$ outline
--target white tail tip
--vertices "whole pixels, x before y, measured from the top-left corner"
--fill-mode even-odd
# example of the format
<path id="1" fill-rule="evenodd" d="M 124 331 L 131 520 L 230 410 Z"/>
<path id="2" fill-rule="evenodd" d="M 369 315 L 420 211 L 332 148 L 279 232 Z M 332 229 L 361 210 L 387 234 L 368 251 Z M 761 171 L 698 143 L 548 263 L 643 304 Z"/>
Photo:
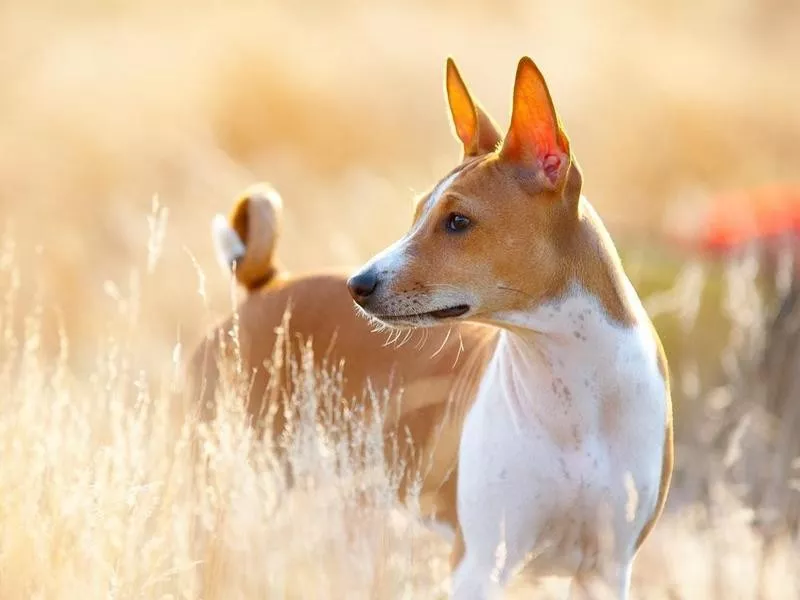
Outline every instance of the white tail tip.
<path id="1" fill-rule="evenodd" d="M 230 272 L 234 263 L 244 257 L 246 250 L 246 246 L 234 229 L 229 224 L 225 216 L 217 213 L 211 221 L 212 237 L 217 258 L 223 268 L 228 272 Z"/>

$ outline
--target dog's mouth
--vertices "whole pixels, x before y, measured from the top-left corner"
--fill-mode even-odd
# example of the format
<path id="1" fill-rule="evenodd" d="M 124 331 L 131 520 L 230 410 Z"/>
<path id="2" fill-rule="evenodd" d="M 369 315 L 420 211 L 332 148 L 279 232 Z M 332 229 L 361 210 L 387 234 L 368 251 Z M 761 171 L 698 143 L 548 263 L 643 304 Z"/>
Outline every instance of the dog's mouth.
<path id="1" fill-rule="evenodd" d="M 387 323 L 423 321 L 429 319 L 441 320 L 460 317 L 467 313 L 470 309 L 470 305 L 460 304 L 454 306 L 425 312 L 400 314 L 372 315 L 376 318 Z"/>

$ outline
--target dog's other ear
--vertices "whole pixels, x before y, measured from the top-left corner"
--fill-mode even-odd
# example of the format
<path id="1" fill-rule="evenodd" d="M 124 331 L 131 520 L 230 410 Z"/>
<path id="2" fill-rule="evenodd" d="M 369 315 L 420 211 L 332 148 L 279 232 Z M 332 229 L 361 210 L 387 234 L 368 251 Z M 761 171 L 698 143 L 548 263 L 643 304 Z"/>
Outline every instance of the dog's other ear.
<path id="1" fill-rule="evenodd" d="M 523 57 L 519 62 L 516 74 L 513 98 L 511 123 L 500 153 L 501 160 L 517 165 L 547 188 L 555 190 L 561 188 L 565 181 L 571 160 L 569 141 L 563 130 L 543 75 L 533 61 L 527 57 Z"/>
<path id="2" fill-rule="evenodd" d="M 463 147 L 463 158 L 475 157 L 495 150 L 501 141 L 501 136 L 494 122 L 478 104 L 474 102 L 467 88 L 460 75 L 452 58 L 448 58 L 446 69 L 446 89 L 453 128 Z"/>

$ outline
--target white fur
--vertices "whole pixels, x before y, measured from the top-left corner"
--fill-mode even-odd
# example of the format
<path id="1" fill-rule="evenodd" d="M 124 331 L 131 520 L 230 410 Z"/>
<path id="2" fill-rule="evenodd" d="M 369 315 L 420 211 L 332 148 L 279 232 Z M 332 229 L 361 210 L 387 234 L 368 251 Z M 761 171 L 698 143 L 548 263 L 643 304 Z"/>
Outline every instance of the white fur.
<path id="1" fill-rule="evenodd" d="M 403 237 L 379 253 L 363 267 L 363 270 L 376 269 L 385 276 L 389 276 L 403 269 L 407 262 L 407 251 L 408 237 Z"/>
<path id="2" fill-rule="evenodd" d="M 212 234 L 212 238 L 216 256 L 220 264 L 227 272 L 231 271 L 232 264 L 243 257 L 246 251 L 246 246 L 234 229 L 229 224 L 227 220 L 223 215 L 217 214 L 212 220 L 211 224 Z"/>
<path id="3" fill-rule="evenodd" d="M 590 593 L 584 585 L 599 583 L 608 587 L 614 598 L 627 598 L 635 541 L 655 510 L 659 491 L 666 422 L 666 387 L 658 367 L 655 342 L 639 299 L 628 282 L 626 293 L 639 323 L 625 328 L 610 321 L 597 300 L 575 284 L 570 293 L 558 302 L 519 313 L 496 315 L 496 324 L 503 328 L 497 347 L 482 380 L 476 401 L 467 417 L 459 450 L 458 513 L 467 552 L 453 576 L 453 598 L 486 598 L 501 587 L 527 562 L 525 570 L 537 576 L 560 575 L 573 576 L 574 593 Z M 604 419 L 603 407 L 614 402 L 613 423 Z"/>

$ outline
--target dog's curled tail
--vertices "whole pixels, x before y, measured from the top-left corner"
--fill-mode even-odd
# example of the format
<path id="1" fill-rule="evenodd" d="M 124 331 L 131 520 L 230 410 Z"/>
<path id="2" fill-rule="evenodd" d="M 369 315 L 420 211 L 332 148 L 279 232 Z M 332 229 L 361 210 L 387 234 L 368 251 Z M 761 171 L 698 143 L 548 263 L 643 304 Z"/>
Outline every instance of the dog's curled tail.
<path id="1" fill-rule="evenodd" d="M 269 283 L 278 271 L 274 259 L 274 253 L 279 231 L 282 209 L 282 200 L 277 191 L 269 184 L 259 183 L 248 188 L 239 196 L 227 218 L 219 213 L 212 219 L 212 238 L 217 256 L 222 266 L 234 274 L 237 281 L 248 291 L 253 291 Z"/>

